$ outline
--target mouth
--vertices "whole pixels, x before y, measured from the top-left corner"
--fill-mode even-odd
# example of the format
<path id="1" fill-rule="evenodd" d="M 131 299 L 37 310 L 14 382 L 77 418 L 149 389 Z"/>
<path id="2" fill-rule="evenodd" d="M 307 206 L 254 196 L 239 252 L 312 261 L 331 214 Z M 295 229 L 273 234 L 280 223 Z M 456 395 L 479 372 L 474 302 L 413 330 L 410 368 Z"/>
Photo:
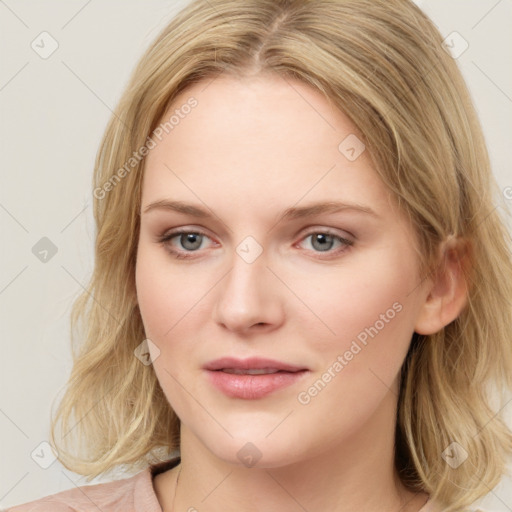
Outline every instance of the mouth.
<path id="1" fill-rule="evenodd" d="M 308 368 L 283 362 L 260 358 L 239 359 L 231 358 L 221 358 L 207 364 L 203 367 L 206 371 L 210 382 L 216 389 L 231 398 L 250 400 L 259 399 L 283 389 L 299 381 L 309 372 Z"/>

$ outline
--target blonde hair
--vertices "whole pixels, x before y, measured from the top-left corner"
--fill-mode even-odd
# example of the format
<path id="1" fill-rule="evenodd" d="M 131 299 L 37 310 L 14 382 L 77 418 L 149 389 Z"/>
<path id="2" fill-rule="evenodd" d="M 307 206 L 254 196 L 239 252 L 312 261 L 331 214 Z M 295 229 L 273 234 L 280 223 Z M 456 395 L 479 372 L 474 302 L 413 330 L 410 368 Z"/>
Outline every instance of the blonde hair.
<path id="1" fill-rule="evenodd" d="M 300 80 L 324 94 L 326 99 L 348 115 L 359 130 L 376 169 L 418 231 L 422 266 L 427 274 L 437 262 L 439 245 L 451 235 L 468 243 L 471 269 L 463 269 L 468 285 L 468 304 L 457 319 L 432 336 L 414 335 L 402 370 L 396 429 L 395 463 L 402 482 L 411 489 L 427 492 L 454 512 L 487 494 L 505 473 L 506 456 L 512 452 L 512 435 L 493 400 L 512 388 L 512 271 L 509 233 L 494 204 L 496 190 L 481 129 L 465 84 L 453 58 L 442 48 L 442 37 L 424 13 L 409 0 L 196 0 L 180 12 L 163 30 L 139 62 L 105 132 L 94 167 L 94 212 L 97 229 L 94 270 L 88 289 L 75 303 L 71 323 L 85 338 L 73 348 L 74 364 L 67 388 L 53 420 L 51 438 L 65 467 L 91 478 L 121 466 L 133 469 L 164 459 L 179 446 L 179 421 L 166 399 L 151 366 L 142 365 L 133 352 L 145 337 L 137 300 L 134 276 L 144 158 L 131 160 L 149 141 L 175 97 L 193 83 L 221 75 L 247 78 L 261 72 Z M 458 467 L 452 469 L 441 455 L 453 441 L 462 446 L 470 457 Z"/>

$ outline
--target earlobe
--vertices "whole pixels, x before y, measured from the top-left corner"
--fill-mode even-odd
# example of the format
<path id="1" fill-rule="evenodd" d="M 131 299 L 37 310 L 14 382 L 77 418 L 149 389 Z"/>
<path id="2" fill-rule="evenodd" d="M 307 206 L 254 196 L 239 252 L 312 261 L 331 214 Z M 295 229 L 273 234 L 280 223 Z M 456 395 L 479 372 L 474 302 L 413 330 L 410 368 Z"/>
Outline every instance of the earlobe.
<path id="1" fill-rule="evenodd" d="M 418 334 L 428 335 L 439 331 L 458 317 L 466 305 L 468 297 L 469 243 L 464 240 L 450 237 L 440 246 L 440 254 L 437 267 L 430 277 L 428 292 L 417 319 L 415 330 Z"/>

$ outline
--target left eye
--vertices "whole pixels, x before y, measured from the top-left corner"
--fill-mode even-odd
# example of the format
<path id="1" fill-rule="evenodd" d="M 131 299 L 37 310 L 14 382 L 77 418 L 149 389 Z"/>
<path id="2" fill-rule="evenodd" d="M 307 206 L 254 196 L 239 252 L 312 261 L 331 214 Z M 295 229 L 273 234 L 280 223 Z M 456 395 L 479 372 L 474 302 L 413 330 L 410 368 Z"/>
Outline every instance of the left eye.
<path id="1" fill-rule="evenodd" d="M 326 252 L 331 250 L 337 241 L 343 249 L 353 244 L 353 242 L 338 235 L 326 232 L 315 232 L 307 235 L 303 240 L 303 241 L 311 239 L 311 245 L 315 251 L 320 252 Z"/>

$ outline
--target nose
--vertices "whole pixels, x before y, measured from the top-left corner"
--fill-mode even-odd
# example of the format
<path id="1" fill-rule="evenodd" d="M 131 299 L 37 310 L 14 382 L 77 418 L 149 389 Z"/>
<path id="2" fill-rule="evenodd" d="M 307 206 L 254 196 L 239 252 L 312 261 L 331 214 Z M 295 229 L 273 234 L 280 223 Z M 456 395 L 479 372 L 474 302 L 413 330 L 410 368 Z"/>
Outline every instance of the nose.
<path id="1" fill-rule="evenodd" d="M 251 331 L 259 332 L 272 330 L 280 326 L 284 319 L 284 311 L 282 298 L 283 286 L 267 266 L 265 253 L 261 254 L 254 262 L 249 263 L 235 253 L 233 257 L 231 269 L 216 288 L 217 294 L 214 310 L 214 320 L 223 327 L 231 331 L 246 334 Z"/>

